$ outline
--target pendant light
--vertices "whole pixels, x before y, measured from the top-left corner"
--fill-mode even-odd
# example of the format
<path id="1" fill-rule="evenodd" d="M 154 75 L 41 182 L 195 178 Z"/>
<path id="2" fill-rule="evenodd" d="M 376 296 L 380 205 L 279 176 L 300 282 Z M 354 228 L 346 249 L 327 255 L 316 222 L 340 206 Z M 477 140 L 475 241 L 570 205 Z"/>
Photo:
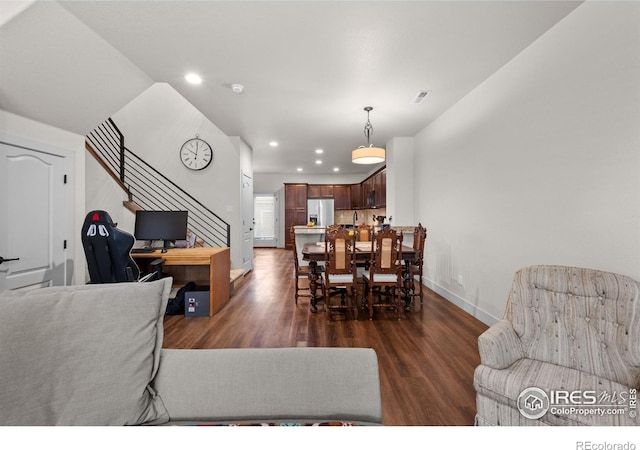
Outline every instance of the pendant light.
<path id="1" fill-rule="evenodd" d="M 368 106 L 363 109 L 367 112 L 367 122 L 364 128 L 364 133 L 367 139 L 367 146 L 361 146 L 352 151 L 352 162 L 358 164 L 377 164 L 385 161 L 385 149 L 373 146 L 370 142 L 370 137 L 373 132 L 373 128 L 369 118 L 369 114 L 373 109 L 372 107 Z"/>

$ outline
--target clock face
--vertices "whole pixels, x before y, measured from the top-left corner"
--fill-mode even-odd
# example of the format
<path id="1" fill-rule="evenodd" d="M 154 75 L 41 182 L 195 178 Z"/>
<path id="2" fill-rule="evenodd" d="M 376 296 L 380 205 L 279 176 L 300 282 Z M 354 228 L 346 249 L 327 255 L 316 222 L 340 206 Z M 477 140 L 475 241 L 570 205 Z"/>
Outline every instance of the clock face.
<path id="1" fill-rule="evenodd" d="M 189 140 L 183 144 L 180 150 L 180 157 L 182 162 L 188 169 L 195 170 L 201 170 L 210 165 L 214 158 L 213 152 L 211 146 L 206 142 L 198 138 L 194 138 Z"/>

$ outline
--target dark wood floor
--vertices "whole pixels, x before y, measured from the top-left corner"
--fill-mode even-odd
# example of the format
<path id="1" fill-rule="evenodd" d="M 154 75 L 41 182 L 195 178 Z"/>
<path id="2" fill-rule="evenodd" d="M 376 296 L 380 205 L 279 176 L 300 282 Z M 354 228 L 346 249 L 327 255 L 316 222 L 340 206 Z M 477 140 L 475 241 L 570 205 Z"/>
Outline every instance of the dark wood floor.
<path id="1" fill-rule="evenodd" d="M 475 392 L 472 384 L 474 368 L 479 364 L 477 338 L 487 326 L 433 292 L 426 288 L 423 306 L 415 305 L 413 309 L 404 313 L 404 320 L 398 321 L 393 311 L 378 311 L 374 321 L 369 321 L 367 311 L 361 311 L 358 321 L 336 315 L 331 323 L 323 313 L 310 314 L 308 298 L 300 298 L 297 307 L 294 301 L 293 259 L 290 251 L 279 249 L 255 249 L 255 269 L 247 275 L 227 306 L 213 317 L 200 317 L 166 316 L 165 322 L 164 348 L 253 348 L 306 346 L 347 347 L 367 347 L 375 349 L 379 358 L 384 425 L 472 425 L 475 412 Z"/>

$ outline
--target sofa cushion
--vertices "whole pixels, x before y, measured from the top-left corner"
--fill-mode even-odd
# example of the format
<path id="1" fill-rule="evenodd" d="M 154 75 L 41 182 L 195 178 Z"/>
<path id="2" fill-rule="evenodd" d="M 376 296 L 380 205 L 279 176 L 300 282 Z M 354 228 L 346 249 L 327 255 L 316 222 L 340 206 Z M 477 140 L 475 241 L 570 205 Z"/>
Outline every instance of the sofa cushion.
<path id="1" fill-rule="evenodd" d="M 157 372 L 163 337 L 163 319 L 172 280 L 168 278 L 150 283 L 126 283 L 47 288 L 27 292 L 15 291 L 0 293 L 0 425 L 121 425 L 163 423 L 169 419 L 161 399 L 151 390 L 150 383 Z"/>

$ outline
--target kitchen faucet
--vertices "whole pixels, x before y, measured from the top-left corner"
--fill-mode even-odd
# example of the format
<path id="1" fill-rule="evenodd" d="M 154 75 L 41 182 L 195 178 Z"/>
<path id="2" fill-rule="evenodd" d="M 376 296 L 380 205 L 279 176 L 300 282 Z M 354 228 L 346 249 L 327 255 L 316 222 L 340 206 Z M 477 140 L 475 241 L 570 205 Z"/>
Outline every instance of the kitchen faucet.
<path id="1" fill-rule="evenodd" d="M 353 227 L 355 230 L 356 223 L 357 218 L 358 220 L 358 215 L 356 210 L 354 210 L 353 217 Z"/>

